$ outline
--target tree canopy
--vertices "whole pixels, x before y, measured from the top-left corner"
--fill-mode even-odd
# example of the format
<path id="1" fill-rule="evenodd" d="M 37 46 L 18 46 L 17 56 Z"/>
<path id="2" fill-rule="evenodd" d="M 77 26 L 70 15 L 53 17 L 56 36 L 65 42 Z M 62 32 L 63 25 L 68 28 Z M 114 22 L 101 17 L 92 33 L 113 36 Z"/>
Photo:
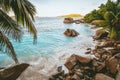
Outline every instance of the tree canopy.
<path id="1" fill-rule="evenodd" d="M 86 15 L 84 18 L 85 18 L 85 22 L 88 23 L 90 23 L 94 21 L 95 20 L 99 20 L 96 22 L 97 26 L 103 27 L 106 31 L 106 28 L 109 32 L 109 37 L 113 39 L 120 40 L 120 0 L 114 1 L 116 2 L 109 0 L 108 0 L 106 4 L 101 4 L 98 10 L 94 10 Z"/>
<path id="2" fill-rule="evenodd" d="M 37 32 L 35 27 L 32 21 L 34 21 L 34 16 L 36 12 L 36 10 L 33 4 L 32 4 L 27 0 L 0 0 L 0 51 L 7 53 L 8 55 L 12 57 L 13 60 L 17 63 L 18 63 L 18 60 L 16 54 L 14 50 L 14 48 L 12 44 L 9 39 L 10 38 L 11 38 L 17 41 L 20 41 L 22 36 L 23 30 L 22 32 L 22 27 L 26 28 L 28 31 L 28 33 L 29 31 L 32 35 L 33 33 L 34 39 L 35 42 L 37 38 Z M 10 17 L 8 13 L 10 12 L 13 12 L 15 17 L 15 19 L 14 19 L 11 17 Z"/>

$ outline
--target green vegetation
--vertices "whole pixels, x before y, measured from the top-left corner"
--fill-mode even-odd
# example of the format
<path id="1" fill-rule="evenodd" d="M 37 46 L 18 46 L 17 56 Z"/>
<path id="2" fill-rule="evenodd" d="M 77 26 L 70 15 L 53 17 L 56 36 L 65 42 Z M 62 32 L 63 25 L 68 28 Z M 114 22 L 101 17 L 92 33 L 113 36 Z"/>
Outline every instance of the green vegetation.
<path id="1" fill-rule="evenodd" d="M 34 6 L 27 0 L 0 0 L 0 51 L 4 53 L 6 53 L 10 56 L 11 56 L 13 60 L 17 63 L 18 63 L 18 60 L 16 54 L 14 50 L 14 48 L 12 44 L 9 39 L 10 38 L 11 38 L 19 42 L 21 39 L 23 31 L 22 33 L 22 27 L 19 26 L 23 26 L 29 30 L 27 31 L 34 35 L 34 42 L 37 38 L 37 35 L 35 27 L 33 23 L 31 22 L 34 20 L 34 16 L 33 16 L 36 12 L 36 10 Z M 12 19 L 7 13 L 12 11 L 14 13 L 15 17 L 15 19 Z"/>
<path id="2" fill-rule="evenodd" d="M 79 18 L 83 17 L 83 15 L 77 14 L 70 14 L 66 15 L 58 16 L 59 17 L 63 17 L 64 18 L 68 17 L 73 18 Z"/>
<path id="3" fill-rule="evenodd" d="M 94 10 L 88 14 L 83 18 L 85 18 L 85 22 L 87 23 L 91 23 L 91 22 L 98 26 L 99 27 L 103 27 L 103 29 L 101 30 L 109 31 L 109 37 L 113 39 L 120 40 L 120 1 L 118 0 L 115 2 L 114 2 L 110 0 L 108 0 L 106 4 L 101 4 L 101 5 L 98 10 Z"/>

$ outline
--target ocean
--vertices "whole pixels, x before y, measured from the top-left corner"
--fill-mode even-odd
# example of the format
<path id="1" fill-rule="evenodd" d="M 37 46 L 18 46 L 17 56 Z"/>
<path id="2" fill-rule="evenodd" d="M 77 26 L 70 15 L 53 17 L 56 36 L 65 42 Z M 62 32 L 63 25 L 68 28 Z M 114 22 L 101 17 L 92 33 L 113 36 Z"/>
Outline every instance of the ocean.
<path id="1" fill-rule="evenodd" d="M 36 44 L 33 44 L 33 36 L 30 34 L 25 30 L 24 29 L 24 34 L 21 42 L 20 43 L 13 40 L 11 40 L 12 43 L 14 47 L 20 63 L 29 63 L 30 65 L 30 67 L 20 76 L 18 80 L 47 80 L 50 75 L 56 71 L 57 66 L 63 66 L 63 68 L 66 72 L 67 71 L 65 67 L 64 68 L 64 63 L 67 57 L 68 57 L 72 54 L 78 54 L 83 56 L 85 55 L 84 52 L 85 52 L 87 48 L 92 47 L 96 44 L 95 43 L 92 38 L 93 34 L 94 36 L 95 31 L 90 28 L 90 25 L 86 24 L 64 24 L 63 21 L 64 20 L 63 18 L 47 17 L 36 17 L 35 20 L 34 24 L 35 24 L 37 31 L 38 38 Z M 5 54 L 0 54 L 0 67 L 6 66 L 10 66 L 14 64 L 14 61 L 9 57 Z M 66 29 L 75 29 L 80 35 L 76 37 L 68 37 L 63 34 Z M 86 56 L 90 57 L 92 56 L 88 55 Z"/>

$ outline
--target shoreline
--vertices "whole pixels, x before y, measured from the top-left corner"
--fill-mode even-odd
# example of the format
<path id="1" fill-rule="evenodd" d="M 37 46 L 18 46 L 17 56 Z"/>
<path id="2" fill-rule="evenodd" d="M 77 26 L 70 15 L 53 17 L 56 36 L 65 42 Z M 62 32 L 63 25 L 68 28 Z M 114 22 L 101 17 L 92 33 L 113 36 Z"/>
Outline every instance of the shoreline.
<path id="1" fill-rule="evenodd" d="M 119 43 L 117 44 L 116 44 L 116 40 L 115 42 L 111 42 L 114 40 L 108 39 L 108 42 L 107 39 L 105 39 L 101 41 L 99 41 L 100 39 L 95 41 L 97 41 L 97 42 L 95 46 L 94 45 L 94 49 L 88 48 L 87 49 L 85 53 L 83 54 L 91 54 L 87 57 L 84 57 L 80 55 L 73 54 L 67 58 L 66 59 L 66 63 L 65 61 L 64 65 L 68 70 L 67 74 L 61 66 L 58 66 L 57 71 L 56 73 L 52 74 L 50 78 L 48 79 L 51 80 L 57 79 L 66 80 L 71 80 L 69 79 L 76 80 L 80 80 L 81 78 L 87 80 L 87 79 L 94 80 L 98 80 L 98 79 L 102 80 L 106 79 L 104 80 L 119 80 L 120 73 L 120 69 L 117 69 L 117 66 L 119 66 L 119 61 L 115 62 L 115 66 L 112 64 L 114 64 L 114 60 L 119 60 L 114 56 L 120 57 L 119 51 L 120 53 L 120 47 L 116 47 L 116 46 L 115 47 L 116 52 L 118 49 L 118 52 L 114 55 L 110 56 L 112 55 L 109 53 L 106 55 L 102 55 L 105 54 L 102 50 L 106 50 L 104 51 L 109 52 L 109 50 L 114 50 L 114 45 L 119 45 L 120 45 Z M 84 74 L 84 70 L 86 70 L 86 69 L 82 69 L 81 66 L 86 64 L 83 62 L 82 61 L 82 59 L 84 59 L 83 61 L 89 59 L 90 55 L 93 55 L 94 56 L 93 59 L 90 60 L 90 62 L 87 62 L 87 66 L 82 66 L 86 68 L 87 67 L 91 70 L 93 67 L 97 69 L 92 72 L 89 71 L 85 74 Z M 91 27 L 91 29 L 95 30 L 95 32 L 101 28 L 97 28 L 93 29 L 94 27 L 94 25 L 87 24 Z M 90 77 L 90 75 L 86 74 L 88 73 L 93 74 L 91 73 L 95 72 L 94 76 Z M 92 60 L 92 64 L 90 64 L 94 66 L 90 67 L 89 65 L 91 62 Z M 79 70 L 83 70 L 83 71 L 83 72 L 79 72 Z M 96 60 L 100 60 L 100 61 L 101 63 L 99 65 L 99 61 Z M 98 50 L 98 52 L 93 52 L 96 50 Z M 78 61 L 80 64 L 80 65 L 77 63 Z M 78 67 L 76 69 L 76 66 L 80 66 Z M 104 71 L 105 68 L 106 72 L 104 72 Z M 78 56 L 79 58 L 79 59 L 77 58 Z M 101 60 L 102 60 L 103 60 L 102 63 Z M 111 75 L 114 74 L 114 76 Z M 87 76 L 87 78 L 84 77 Z M 113 65 L 112 67 L 110 66 Z M 109 69 L 111 70 L 106 70 Z M 102 71 L 103 69 L 103 72 L 100 71 Z M 107 75 L 105 74 L 108 73 Z M 109 49 L 106 49 L 107 48 Z"/>

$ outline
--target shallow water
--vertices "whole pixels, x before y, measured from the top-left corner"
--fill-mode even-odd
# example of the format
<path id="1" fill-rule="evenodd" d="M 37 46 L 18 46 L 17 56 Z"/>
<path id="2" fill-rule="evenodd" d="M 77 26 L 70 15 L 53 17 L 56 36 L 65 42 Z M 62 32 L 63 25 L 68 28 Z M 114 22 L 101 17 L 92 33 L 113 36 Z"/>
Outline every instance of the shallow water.
<path id="1" fill-rule="evenodd" d="M 92 34 L 93 36 L 94 32 L 92 29 L 90 29 L 89 25 L 85 24 L 64 24 L 62 18 L 47 18 L 43 17 L 45 18 L 36 18 L 36 22 L 34 23 L 37 29 L 38 35 L 37 44 L 34 45 L 33 42 L 33 37 L 25 31 L 24 34 L 22 41 L 20 43 L 13 41 L 12 42 L 15 48 L 15 50 L 18 56 L 19 61 L 22 62 L 26 62 L 30 64 L 30 67 L 20 76 L 18 80 L 47 80 L 50 74 L 53 73 L 54 73 L 56 67 L 64 64 L 66 58 L 72 54 L 75 54 L 84 55 L 85 50 L 89 47 L 93 47 L 95 43 L 92 39 Z M 4 54 L 0 55 L 0 66 L 9 66 L 13 64 L 14 63 L 13 60 Z M 71 38 L 72 37 L 67 37 L 63 34 L 64 32 L 67 28 L 74 29 L 80 33 L 81 34 L 77 37 Z M 88 55 L 86 55 L 90 57 L 92 56 Z M 63 68 L 66 70 L 64 66 Z"/>

